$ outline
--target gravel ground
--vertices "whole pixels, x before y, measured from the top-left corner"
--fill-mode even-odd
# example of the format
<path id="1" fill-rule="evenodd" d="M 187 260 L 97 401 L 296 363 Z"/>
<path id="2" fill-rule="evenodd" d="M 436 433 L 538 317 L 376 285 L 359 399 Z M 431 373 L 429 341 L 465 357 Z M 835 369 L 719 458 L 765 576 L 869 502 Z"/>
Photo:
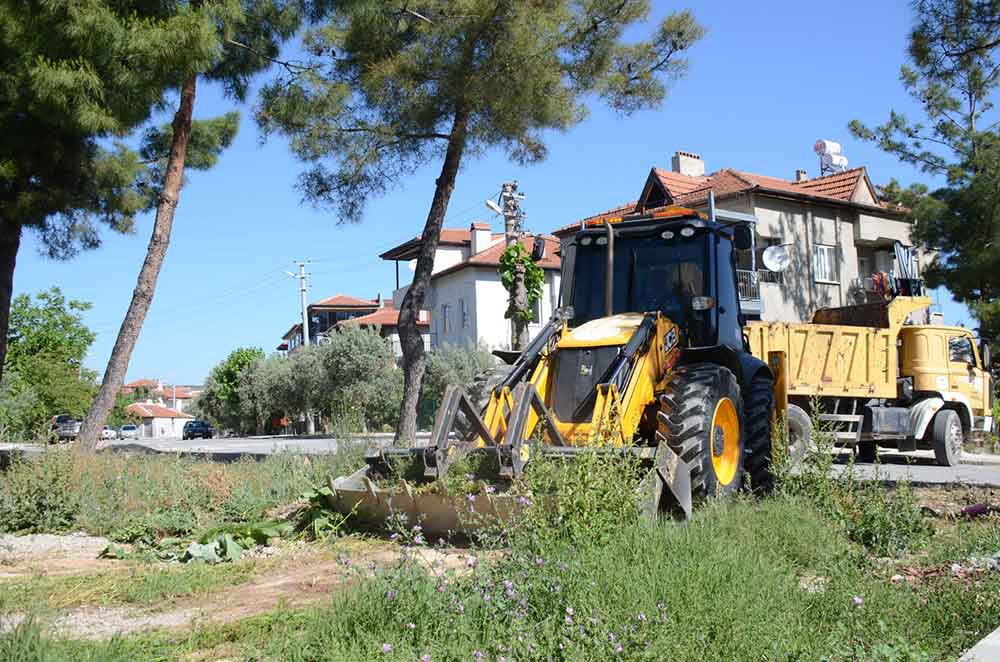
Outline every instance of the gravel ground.
<path id="1" fill-rule="evenodd" d="M 107 538 L 86 535 L 85 533 L 73 533 L 68 535 L 36 534 L 19 536 L 7 535 L 0 536 L 0 563 L 16 563 L 26 559 L 38 559 L 42 557 L 66 557 L 95 558 L 110 543 Z"/>

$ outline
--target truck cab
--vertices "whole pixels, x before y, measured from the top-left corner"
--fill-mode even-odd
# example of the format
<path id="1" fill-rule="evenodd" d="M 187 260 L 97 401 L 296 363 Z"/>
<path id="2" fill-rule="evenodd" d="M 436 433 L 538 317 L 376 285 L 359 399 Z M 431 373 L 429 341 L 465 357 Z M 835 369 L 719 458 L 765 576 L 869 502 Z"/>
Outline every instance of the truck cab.
<path id="1" fill-rule="evenodd" d="M 983 353 L 988 354 L 988 346 L 977 347 L 972 331 L 962 327 L 922 325 L 902 326 L 899 334 L 900 354 L 900 376 L 911 381 L 914 398 L 939 398 L 943 403 L 942 408 L 953 409 L 958 413 L 965 433 L 987 433 L 992 431 L 992 388 L 991 379 Z"/>

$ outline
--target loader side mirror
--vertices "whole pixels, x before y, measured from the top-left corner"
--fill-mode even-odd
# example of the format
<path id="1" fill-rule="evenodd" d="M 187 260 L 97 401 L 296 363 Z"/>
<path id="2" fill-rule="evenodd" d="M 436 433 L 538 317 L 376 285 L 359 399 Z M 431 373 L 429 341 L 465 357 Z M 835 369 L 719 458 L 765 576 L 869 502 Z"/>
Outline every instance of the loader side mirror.
<path id="1" fill-rule="evenodd" d="M 735 226 L 733 239 L 734 247 L 739 250 L 747 250 L 753 247 L 753 238 L 751 226 L 745 224 Z"/>
<path id="2" fill-rule="evenodd" d="M 545 239 L 539 236 L 535 236 L 531 253 L 531 257 L 532 261 L 537 262 L 544 259 L 546 250 Z"/>

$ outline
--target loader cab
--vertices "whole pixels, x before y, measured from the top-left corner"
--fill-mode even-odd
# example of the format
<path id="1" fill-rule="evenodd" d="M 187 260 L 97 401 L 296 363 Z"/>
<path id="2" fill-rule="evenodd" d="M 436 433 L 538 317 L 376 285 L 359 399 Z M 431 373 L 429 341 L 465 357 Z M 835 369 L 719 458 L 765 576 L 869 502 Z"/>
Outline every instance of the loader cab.
<path id="1" fill-rule="evenodd" d="M 725 225 L 707 220 L 689 209 L 666 217 L 651 216 L 584 227 L 564 251 L 563 305 L 573 306 L 572 327 L 615 314 L 659 312 L 683 329 L 684 345 L 689 348 L 727 346 L 739 352 L 744 350 L 741 314 L 737 290 L 734 249 L 749 241 L 745 226 Z"/>

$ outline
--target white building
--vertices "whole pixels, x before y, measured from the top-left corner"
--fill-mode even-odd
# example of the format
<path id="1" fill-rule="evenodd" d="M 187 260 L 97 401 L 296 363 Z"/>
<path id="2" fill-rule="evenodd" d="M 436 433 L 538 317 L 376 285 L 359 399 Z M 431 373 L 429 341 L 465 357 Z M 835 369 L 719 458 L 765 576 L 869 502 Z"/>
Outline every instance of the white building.
<path id="1" fill-rule="evenodd" d="M 488 223 L 476 222 L 468 229 L 443 229 L 435 257 L 432 279 L 424 304 L 430 315 L 430 341 L 432 347 L 453 346 L 482 346 L 489 349 L 511 349 L 512 325 L 504 316 L 508 306 L 508 293 L 501 283 L 498 271 L 499 259 L 505 249 L 504 234 L 492 232 Z M 560 284 L 558 242 L 554 236 L 540 235 L 545 243 L 544 257 L 537 263 L 545 272 L 542 297 L 536 305 L 535 320 L 529 327 L 529 333 L 534 336 L 551 315 L 557 305 Z M 409 286 L 399 286 L 399 263 L 416 259 L 422 241 L 419 236 L 383 253 L 380 258 L 397 262 L 397 288 L 393 294 L 393 305 L 398 309 Z M 535 237 L 529 235 L 522 242 L 527 250 L 531 250 Z"/>
<path id="2" fill-rule="evenodd" d="M 770 321 L 808 321 L 817 308 L 843 306 L 880 298 L 877 278 L 889 273 L 896 284 L 905 273 L 922 288 L 918 278 L 931 256 L 917 249 L 911 251 L 912 265 L 898 265 L 894 251 L 897 241 L 905 248 L 912 248 L 911 225 L 904 211 L 881 200 L 864 167 L 811 178 L 804 170 L 795 171 L 793 180 L 725 168 L 707 175 L 704 162 L 698 155 L 679 151 L 673 157 L 670 171 L 652 167 L 642 187 L 639 199 L 557 230 L 555 234 L 568 242 L 583 222 L 649 212 L 672 204 L 707 211 L 709 194 L 714 191 L 717 208 L 753 214 L 758 220 L 756 229 L 757 253 L 753 262 L 748 250 L 739 255 L 737 276 L 741 308 L 748 318 Z M 785 246 L 790 259 L 789 268 L 783 272 L 767 271 L 761 259 L 764 248 L 774 245 Z"/>
<path id="3" fill-rule="evenodd" d="M 133 403 L 126 408 L 128 412 L 139 417 L 142 421 L 139 427 L 140 438 L 182 438 L 183 424 L 194 417 L 148 400 L 144 403 Z"/>

